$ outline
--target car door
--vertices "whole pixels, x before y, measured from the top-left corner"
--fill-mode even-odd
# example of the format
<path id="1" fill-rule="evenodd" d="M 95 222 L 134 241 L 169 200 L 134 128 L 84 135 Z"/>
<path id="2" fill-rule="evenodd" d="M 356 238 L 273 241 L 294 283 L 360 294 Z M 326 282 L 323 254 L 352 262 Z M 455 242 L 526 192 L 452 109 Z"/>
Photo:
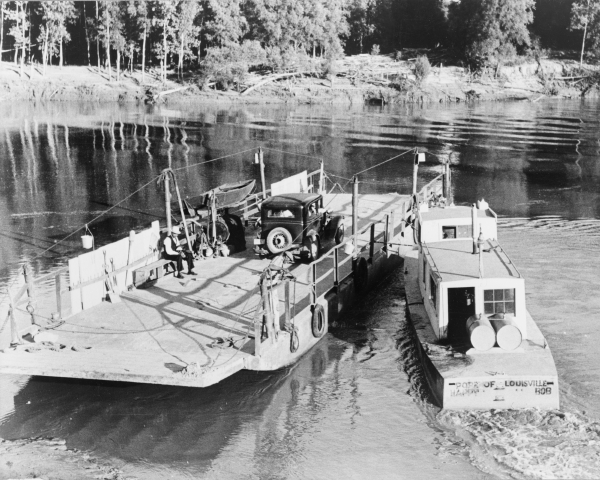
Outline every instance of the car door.
<path id="1" fill-rule="evenodd" d="M 306 235 L 318 234 L 320 229 L 321 215 L 319 212 L 319 203 L 318 199 L 311 203 L 306 206 Z"/>

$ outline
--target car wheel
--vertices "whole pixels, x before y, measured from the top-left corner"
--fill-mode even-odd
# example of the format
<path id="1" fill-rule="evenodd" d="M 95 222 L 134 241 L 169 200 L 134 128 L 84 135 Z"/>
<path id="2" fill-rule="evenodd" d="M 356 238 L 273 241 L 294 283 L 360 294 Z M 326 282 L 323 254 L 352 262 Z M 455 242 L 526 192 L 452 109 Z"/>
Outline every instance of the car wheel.
<path id="1" fill-rule="evenodd" d="M 338 226 L 338 227 L 335 234 L 334 239 L 336 245 L 340 245 L 343 241 L 344 240 L 345 228 L 343 224 L 342 224 Z"/>
<path id="2" fill-rule="evenodd" d="M 291 247 L 292 243 L 292 237 L 290 232 L 286 229 L 282 227 L 277 227 L 272 230 L 269 233 L 266 240 L 266 244 L 268 249 L 272 254 L 276 254 L 281 253 L 287 250 Z"/>

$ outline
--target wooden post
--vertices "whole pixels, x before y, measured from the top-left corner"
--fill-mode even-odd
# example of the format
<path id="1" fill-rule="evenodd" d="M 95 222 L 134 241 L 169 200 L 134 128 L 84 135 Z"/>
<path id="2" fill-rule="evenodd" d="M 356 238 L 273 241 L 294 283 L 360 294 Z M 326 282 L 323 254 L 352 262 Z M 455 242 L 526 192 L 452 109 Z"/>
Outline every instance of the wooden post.
<path id="1" fill-rule="evenodd" d="M 334 264 L 333 272 L 334 280 L 334 286 L 336 290 L 339 285 L 339 248 L 335 248 L 334 251 L 334 258 L 333 256 Z"/>
<path id="2" fill-rule="evenodd" d="M 165 205 L 167 221 L 167 228 L 170 232 L 172 228 L 171 211 L 170 203 L 171 199 L 170 190 L 170 180 L 169 175 L 164 175 L 165 197 Z"/>
<path id="3" fill-rule="evenodd" d="M 319 188 L 318 193 L 321 194 L 325 193 L 324 184 L 324 163 L 325 162 L 321 161 L 320 169 Z"/>
<path id="4" fill-rule="evenodd" d="M 173 181 L 175 186 L 176 193 L 181 214 L 184 227 L 187 244 L 187 247 L 191 252 L 192 248 L 191 241 L 189 235 L 185 215 L 181 198 L 178 186 L 176 179 L 172 170 L 170 172 L 173 177 Z"/>
<path id="5" fill-rule="evenodd" d="M 59 319 L 63 318 L 62 301 L 62 275 L 59 273 L 55 275 L 55 293 L 56 299 L 57 311 L 59 315 Z"/>
<path id="6" fill-rule="evenodd" d="M 357 176 L 354 176 L 353 181 L 352 206 L 352 224 L 353 246 L 354 246 L 353 255 L 354 260 L 356 260 L 358 256 L 358 180 Z"/>
<path id="7" fill-rule="evenodd" d="M 265 167 L 264 162 L 263 151 L 261 147 L 259 147 L 259 161 L 261 178 L 261 182 L 263 199 L 267 198 L 266 188 L 265 175 Z"/>
<path id="8" fill-rule="evenodd" d="M 211 202 L 211 210 L 212 240 L 214 244 L 217 240 L 216 235 L 216 221 L 217 217 L 216 208 L 216 199 L 214 190 L 212 191 Z"/>
<path id="9" fill-rule="evenodd" d="M 472 232 L 473 250 L 472 254 L 477 254 L 478 252 L 477 239 L 477 211 L 476 206 L 474 203 L 472 206 Z"/>
<path id="10" fill-rule="evenodd" d="M 11 344 L 21 344 L 23 343 L 16 324 L 16 320 L 14 314 L 15 304 L 9 289 L 7 287 L 7 293 L 9 300 L 9 312 L 11 328 Z"/>
<path id="11" fill-rule="evenodd" d="M 402 210 L 401 217 L 400 222 L 401 220 L 400 229 L 400 234 L 404 233 L 407 219 L 407 207 L 406 202 L 402 202 Z"/>
<path id="12" fill-rule="evenodd" d="M 413 177 L 412 194 L 415 195 L 417 194 L 417 178 L 418 174 L 419 156 L 418 152 L 416 152 L 414 157 L 413 172 Z"/>
<path id="13" fill-rule="evenodd" d="M 445 194 L 446 200 L 446 204 L 450 206 L 453 202 L 452 196 L 452 186 L 451 171 L 449 158 L 446 165 L 446 179 L 447 191 Z"/>
<path id="14" fill-rule="evenodd" d="M 267 334 L 270 341 L 272 344 L 274 341 L 274 335 L 272 323 L 272 314 L 270 302 L 268 289 L 266 285 L 266 277 L 264 273 L 261 277 L 261 293 L 263 308 L 263 324 L 266 324 Z"/>
<path id="15" fill-rule="evenodd" d="M 291 303 L 290 286 L 290 280 L 286 278 L 285 283 L 285 322 L 286 328 L 289 328 L 291 324 L 290 303 Z"/>
<path id="16" fill-rule="evenodd" d="M 370 228 L 370 234 L 369 255 L 369 259 L 371 263 L 372 261 L 374 256 L 375 238 L 375 223 L 373 223 Z"/>
<path id="17" fill-rule="evenodd" d="M 448 180 L 447 176 L 447 172 L 448 166 L 447 162 L 443 162 L 443 177 L 442 179 L 443 191 L 442 193 L 444 198 L 448 198 L 447 192 L 448 188 L 447 181 Z"/>
<path id="18" fill-rule="evenodd" d="M 385 220 L 384 241 L 386 256 L 388 259 L 391 253 L 389 246 L 390 238 L 390 214 L 386 214 Z"/>
<path id="19" fill-rule="evenodd" d="M 317 277 L 317 264 L 313 263 L 311 268 L 312 280 L 310 286 L 310 301 L 311 305 L 315 305 L 317 302 L 317 283 L 316 285 Z"/>
<path id="20" fill-rule="evenodd" d="M 23 267 L 23 271 L 25 279 L 27 286 L 28 304 L 27 309 L 31 316 L 31 323 L 35 325 L 35 319 L 34 314 L 32 309 L 31 312 L 29 307 L 35 308 L 34 289 L 33 278 L 28 265 L 24 263 Z"/>

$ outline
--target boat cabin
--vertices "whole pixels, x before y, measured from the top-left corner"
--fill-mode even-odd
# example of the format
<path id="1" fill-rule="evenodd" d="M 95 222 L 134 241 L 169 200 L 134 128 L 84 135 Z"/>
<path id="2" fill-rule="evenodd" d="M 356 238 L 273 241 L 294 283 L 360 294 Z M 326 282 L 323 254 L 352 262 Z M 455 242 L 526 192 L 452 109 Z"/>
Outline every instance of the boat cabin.
<path id="1" fill-rule="evenodd" d="M 431 208 L 417 213 L 417 223 L 419 246 L 419 285 L 425 309 L 438 339 L 453 342 L 468 340 L 467 322 L 471 317 L 490 321 L 490 325 L 499 320 L 510 323 L 518 328 L 523 339 L 527 338 L 524 280 L 510 259 L 497 242 L 496 215 L 493 211 L 466 207 Z M 473 231 L 478 232 L 481 253 L 474 253 Z"/>

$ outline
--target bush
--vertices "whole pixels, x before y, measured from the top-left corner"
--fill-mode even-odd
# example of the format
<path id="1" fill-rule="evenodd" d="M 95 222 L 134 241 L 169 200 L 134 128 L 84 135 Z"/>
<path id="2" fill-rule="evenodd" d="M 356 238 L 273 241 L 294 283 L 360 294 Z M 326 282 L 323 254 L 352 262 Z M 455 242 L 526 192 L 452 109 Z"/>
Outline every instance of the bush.
<path id="1" fill-rule="evenodd" d="M 418 57 L 415 63 L 414 72 L 417 82 L 420 86 L 431 72 L 431 66 L 427 56 L 418 56 Z"/>
<path id="2" fill-rule="evenodd" d="M 245 41 L 240 45 L 236 44 L 232 44 L 222 47 L 213 47 L 208 49 L 204 62 L 203 71 L 203 84 L 205 85 L 212 81 L 216 82 L 223 89 L 228 90 L 232 84 L 237 84 L 238 91 L 241 83 L 246 80 L 250 67 L 259 65 L 263 65 L 266 61 L 266 55 L 259 42 L 255 41 Z"/>

